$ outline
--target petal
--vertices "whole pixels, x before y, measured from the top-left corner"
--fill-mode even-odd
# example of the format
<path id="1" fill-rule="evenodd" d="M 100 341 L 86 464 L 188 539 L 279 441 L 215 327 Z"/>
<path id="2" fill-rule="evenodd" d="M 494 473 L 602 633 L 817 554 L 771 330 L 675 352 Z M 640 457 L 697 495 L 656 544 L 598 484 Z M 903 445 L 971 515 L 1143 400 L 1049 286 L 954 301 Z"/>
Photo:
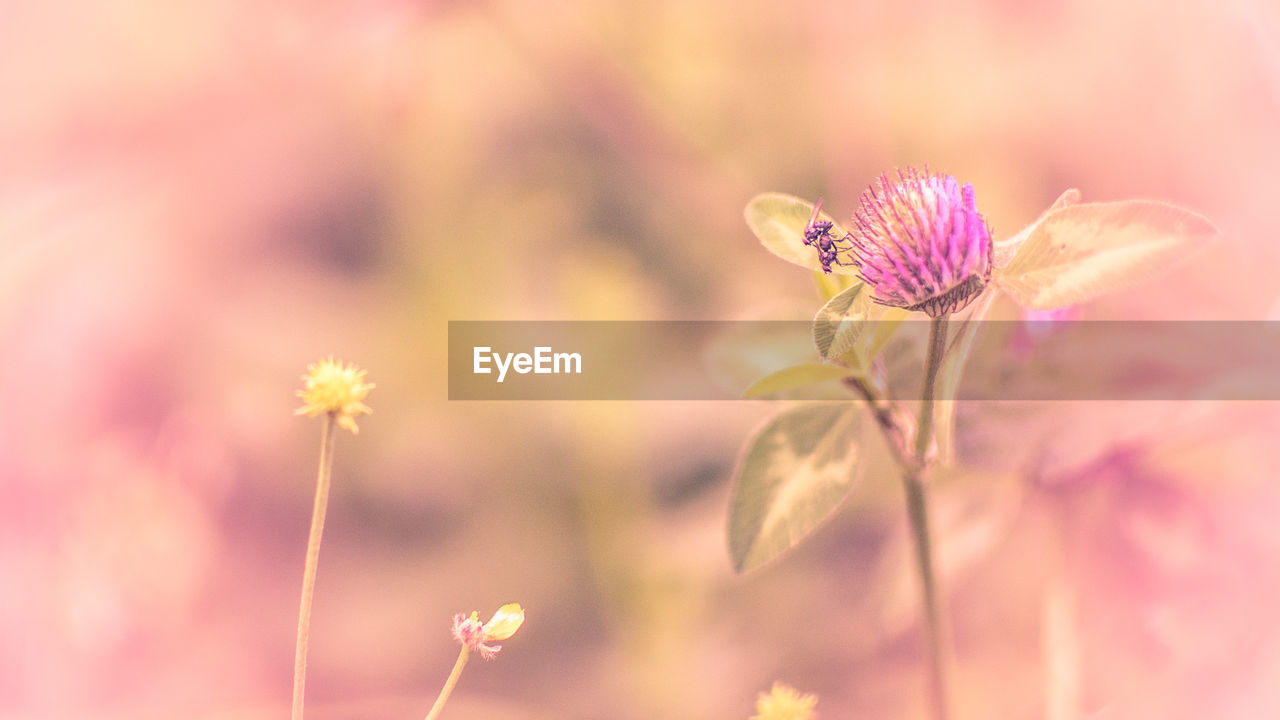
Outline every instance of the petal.
<path id="1" fill-rule="evenodd" d="M 523 608 L 517 603 L 510 603 L 502 606 L 484 626 L 486 641 L 501 641 L 511 637 L 520 628 L 524 621 L 525 615 Z"/>

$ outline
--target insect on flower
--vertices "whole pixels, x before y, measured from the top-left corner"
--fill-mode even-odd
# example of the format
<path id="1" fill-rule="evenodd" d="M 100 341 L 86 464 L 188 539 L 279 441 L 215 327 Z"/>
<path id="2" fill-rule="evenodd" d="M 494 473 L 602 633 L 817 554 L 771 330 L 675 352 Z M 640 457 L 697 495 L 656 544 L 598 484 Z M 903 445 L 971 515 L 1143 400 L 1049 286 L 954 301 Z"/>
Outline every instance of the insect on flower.
<path id="1" fill-rule="evenodd" d="M 873 290 L 872 299 L 879 304 L 919 311 L 935 317 L 962 309 L 986 287 L 992 272 L 992 242 L 990 228 L 977 210 L 973 186 L 960 183 L 952 176 L 909 168 L 898 171 L 896 181 L 885 175 L 863 193 L 853 220 L 853 229 L 840 238 L 832 235 L 833 223 L 818 219 L 822 200 L 818 202 L 804 231 L 804 243 L 817 248 L 819 264 L 829 274 L 833 265 L 856 266 L 861 279 Z"/>

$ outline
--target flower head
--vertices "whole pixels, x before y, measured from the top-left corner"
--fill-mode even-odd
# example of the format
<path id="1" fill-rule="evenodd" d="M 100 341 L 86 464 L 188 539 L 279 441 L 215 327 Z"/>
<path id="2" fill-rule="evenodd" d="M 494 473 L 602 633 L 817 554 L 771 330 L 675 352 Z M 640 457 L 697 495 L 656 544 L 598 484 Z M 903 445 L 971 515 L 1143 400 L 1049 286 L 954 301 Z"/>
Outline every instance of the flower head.
<path id="1" fill-rule="evenodd" d="M 921 311 L 935 317 L 962 309 L 983 290 L 990 278 L 992 266 L 992 237 L 985 219 L 977 210 L 972 185 L 959 183 L 951 176 L 908 168 L 898 172 L 896 181 L 883 174 L 877 183 L 864 192 L 850 232 L 841 238 L 833 238 L 831 224 L 812 219 L 805 232 L 805 243 L 817 246 L 822 267 L 829 272 L 831 264 L 856 265 L 860 277 L 873 291 L 872 298 L 880 304 Z"/>
<path id="2" fill-rule="evenodd" d="M 358 416 L 371 413 L 371 409 L 362 402 L 375 384 L 363 382 L 367 371 L 358 369 L 354 364 L 345 364 L 330 357 L 309 365 L 307 374 L 302 376 L 305 382 L 304 389 L 297 392 L 305 404 L 294 413 L 314 417 L 328 413 L 336 419 L 338 425 L 356 434 L 358 430 L 354 419 Z"/>
<path id="3" fill-rule="evenodd" d="M 487 644 L 494 641 L 503 641 L 514 635 L 524 622 L 524 610 L 518 603 L 509 603 L 499 608 L 487 623 L 480 624 L 478 612 L 473 611 L 469 616 L 459 613 L 454 616 L 452 632 L 455 639 L 462 644 L 480 653 L 486 660 L 491 658 L 501 650 L 501 646 Z"/>
<path id="4" fill-rule="evenodd" d="M 802 695 L 788 686 L 775 682 L 769 693 L 759 693 L 756 705 L 756 715 L 750 720 L 812 720 L 815 716 L 814 707 L 818 701 L 817 696 L 810 694 Z"/>

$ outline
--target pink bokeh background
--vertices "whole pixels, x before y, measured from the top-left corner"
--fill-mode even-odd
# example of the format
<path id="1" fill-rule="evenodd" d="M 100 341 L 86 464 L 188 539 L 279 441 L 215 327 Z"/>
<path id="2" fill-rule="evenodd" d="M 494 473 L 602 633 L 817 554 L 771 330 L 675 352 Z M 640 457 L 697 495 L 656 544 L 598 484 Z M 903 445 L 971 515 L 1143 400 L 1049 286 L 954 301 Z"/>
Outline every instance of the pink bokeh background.
<path id="1" fill-rule="evenodd" d="M 778 408 L 772 403 L 452 403 L 447 400 L 446 322 L 487 319 L 766 319 L 803 317 L 818 305 L 809 276 L 765 253 L 742 223 L 743 204 L 763 189 L 824 198 L 840 217 L 879 172 L 923 162 L 971 183 L 998 236 L 1010 235 L 1070 186 L 1090 200 L 1155 197 L 1196 209 L 1220 225 L 1222 242 L 1163 277 L 1080 309 L 1086 318 L 1265 319 L 1277 304 L 1276 172 L 1280 159 L 1280 10 L 1264 0 L 1149 2 L 682 3 L 546 2 L 18 3 L 0 21 L 0 392 L 9 404 L 0 415 L 0 718 L 269 718 L 287 713 L 297 604 L 318 445 L 318 423 L 291 415 L 305 364 L 328 354 L 359 363 L 377 385 L 358 437 L 342 435 L 315 603 L 307 713 L 319 719 L 422 717 L 458 651 L 447 631 L 454 612 L 522 602 L 529 622 L 495 661 L 469 667 L 446 718 L 747 718 L 756 692 L 778 679 L 819 695 L 822 718 L 922 718 L 918 630 L 893 477 L 869 477 L 848 507 L 789 557 L 745 578 L 731 574 L 723 534 L 732 464 L 749 432 Z M 1068 567 L 1077 596 L 1083 708 L 1089 718 L 1263 718 L 1280 714 L 1280 545 L 1275 404 L 1102 404 L 1050 407 L 1033 442 L 997 422 L 973 421 L 966 475 L 938 489 L 939 522 L 965 717 L 1044 718 L 1044 595 L 1056 567 Z"/>

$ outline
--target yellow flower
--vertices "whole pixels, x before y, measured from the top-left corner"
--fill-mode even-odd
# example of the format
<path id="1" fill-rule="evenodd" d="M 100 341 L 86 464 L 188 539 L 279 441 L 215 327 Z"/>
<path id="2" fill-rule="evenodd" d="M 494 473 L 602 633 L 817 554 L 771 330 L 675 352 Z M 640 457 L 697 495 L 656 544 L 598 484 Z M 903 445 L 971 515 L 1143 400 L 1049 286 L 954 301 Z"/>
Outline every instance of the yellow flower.
<path id="1" fill-rule="evenodd" d="M 808 694 L 802 695 L 788 686 L 775 682 L 769 693 L 759 693 L 756 705 L 756 715 L 750 720 L 812 720 L 815 716 L 814 707 L 818 700 L 816 695 Z"/>
<path id="2" fill-rule="evenodd" d="M 460 643 L 477 651 L 486 659 L 490 659 L 500 650 L 501 646 L 487 644 L 494 641 L 502 641 L 511 637 L 522 626 L 525 616 L 523 608 L 518 603 L 509 603 L 501 607 L 486 624 L 480 625 L 478 613 L 473 611 L 469 617 L 461 613 L 455 615 L 453 626 L 453 635 Z"/>
<path id="3" fill-rule="evenodd" d="M 371 413 L 371 409 L 362 402 L 375 385 L 364 381 L 366 372 L 351 364 L 345 364 L 330 357 L 309 365 L 307 374 L 303 376 L 305 387 L 296 394 L 303 399 L 304 405 L 296 410 L 295 414 L 315 417 L 326 413 L 333 416 L 339 426 L 355 434 L 359 432 L 354 419 L 361 415 Z"/>

